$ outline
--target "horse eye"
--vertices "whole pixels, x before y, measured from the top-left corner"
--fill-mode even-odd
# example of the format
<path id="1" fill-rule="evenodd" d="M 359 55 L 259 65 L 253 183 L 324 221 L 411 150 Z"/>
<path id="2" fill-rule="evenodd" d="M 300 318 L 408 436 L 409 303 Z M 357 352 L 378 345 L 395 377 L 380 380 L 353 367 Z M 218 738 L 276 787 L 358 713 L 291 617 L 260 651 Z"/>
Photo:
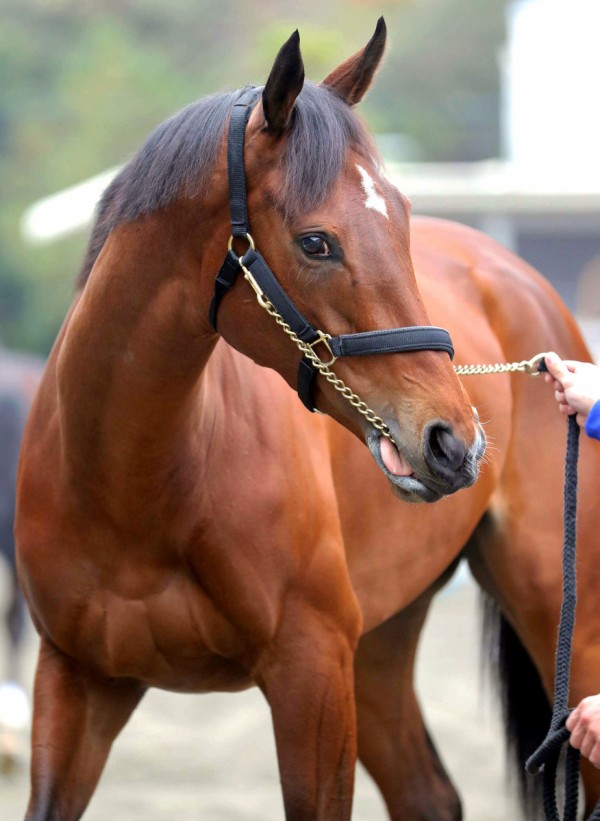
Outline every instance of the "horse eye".
<path id="1" fill-rule="evenodd" d="M 331 252 L 329 247 L 325 240 L 320 235 L 310 235 L 303 237 L 300 241 L 300 245 L 305 254 L 312 256 L 324 257 L 325 256 L 331 256 Z"/>

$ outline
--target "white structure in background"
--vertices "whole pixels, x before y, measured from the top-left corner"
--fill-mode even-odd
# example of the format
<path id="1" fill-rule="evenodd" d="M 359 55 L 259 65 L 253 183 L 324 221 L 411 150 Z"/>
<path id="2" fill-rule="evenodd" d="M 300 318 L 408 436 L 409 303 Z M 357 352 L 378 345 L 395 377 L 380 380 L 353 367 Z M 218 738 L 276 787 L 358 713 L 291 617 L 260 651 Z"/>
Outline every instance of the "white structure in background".
<path id="1" fill-rule="evenodd" d="M 521 253 L 543 271 L 573 307 L 581 301 L 575 284 L 586 279 L 588 295 L 597 293 L 592 286 L 600 272 L 600 106 L 596 100 L 600 78 L 600 0 L 514 0 L 507 11 L 507 43 L 502 56 L 503 109 L 501 114 L 505 158 L 486 162 L 446 164 L 428 163 L 389 164 L 391 178 L 412 200 L 414 212 L 453 217 L 475 225 Z M 117 168 L 35 203 L 22 217 L 23 238 L 32 243 L 48 242 L 89 228 L 98 199 Z"/>
<path id="2" fill-rule="evenodd" d="M 28 242 L 34 244 L 45 244 L 82 231 L 86 231 L 90 228 L 95 208 L 104 191 L 120 168 L 113 168 L 76 185 L 37 201 L 25 211 L 21 221 L 21 230 L 23 238 Z"/>
<path id="3" fill-rule="evenodd" d="M 566 173 L 585 177 L 592 173 L 596 180 L 600 179 L 600 108 L 598 104 L 598 88 L 600 80 L 600 2 L 596 0 L 515 0 L 508 9 L 508 37 L 503 68 L 504 104 L 504 136 L 506 157 L 521 168 L 543 168 L 551 178 L 559 171 L 559 185 Z"/>

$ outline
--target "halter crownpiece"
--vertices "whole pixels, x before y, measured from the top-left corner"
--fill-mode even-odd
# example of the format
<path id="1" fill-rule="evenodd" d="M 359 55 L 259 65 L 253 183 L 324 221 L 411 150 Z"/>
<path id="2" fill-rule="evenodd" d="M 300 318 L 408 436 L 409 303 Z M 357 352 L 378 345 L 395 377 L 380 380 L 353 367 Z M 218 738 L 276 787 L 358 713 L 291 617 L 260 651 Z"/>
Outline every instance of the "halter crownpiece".
<path id="1" fill-rule="evenodd" d="M 339 335 L 335 337 L 314 328 L 288 296 L 257 249 L 250 233 L 244 164 L 245 129 L 251 112 L 261 93 L 261 87 L 243 90 L 233 108 L 229 125 L 227 154 L 232 234 L 225 259 L 215 281 L 215 288 L 209 311 L 209 320 L 213 329 L 217 331 L 217 314 L 221 300 L 233 286 L 241 271 L 255 291 L 258 301 L 278 322 L 296 343 L 304 354 L 299 365 L 297 389 L 301 401 L 311 411 L 315 410 L 313 399 L 314 379 L 317 372 L 323 373 L 330 382 L 337 381 L 343 388 L 337 387 L 385 436 L 390 435 L 387 426 L 355 394 L 329 371 L 329 366 L 342 356 L 357 356 L 427 350 L 444 351 L 453 359 L 454 349 L 448 331 L 434 326 L 414 326 Z M 248 240 L 248 250 L 239 258 L 232 250 L 233 237 Z M 324 358 L 320 358 L 314 349 L 318 347 L 325 350 Z M 347 392 L 358 401 L 353 401 Z"/>

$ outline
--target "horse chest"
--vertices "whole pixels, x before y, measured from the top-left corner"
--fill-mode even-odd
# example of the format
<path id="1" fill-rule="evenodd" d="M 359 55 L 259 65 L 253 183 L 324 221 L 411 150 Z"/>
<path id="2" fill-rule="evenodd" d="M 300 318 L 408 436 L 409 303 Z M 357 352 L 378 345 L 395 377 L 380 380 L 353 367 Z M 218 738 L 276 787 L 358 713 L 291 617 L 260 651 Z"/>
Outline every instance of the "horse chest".
<path id="1" fill-rule="evenodd" d="M 154 554 L 151 548 L 145 554 L 116 547 L 110 552 L 104 544 L 104 554 L 96 555 L 85 552 L 80 544 L 78 550 L 73 549 L 67 562 L 58 558 L 50 562 L 38 553 L 40 569 L 30 577 L 29 593 L 38 629 L 68 655 L 79 659 L 87 666 L 105 675 L 117 678 L 130 677 L 151 686 L 184 691 L 234 690 L 246 687 L 250 683 L 240 661 L 244 656 L 245 644 L 236 627 L 228 619 L 218 601 L 204 589 L 185 561 Z"/>
<path id="2" fill-rule="evenodd" d="M 117 678 L 127 677 L 139 680 L 148 685 L 166 689 L 193 692 L 242 689 L 251 683 L 239 659 L 243 657 L 244 646 L 237 632 L 210 599 L 198 586 L 181 574 L 175 572 L 169 580 L 164 579 L 143 594 L 127 596 L 123 589 L 97 589 L 84 602 L 71 603 L 73 608 L 81 608 L 77 628 L 70 637 L 76 655 L 104 674 Z"/>

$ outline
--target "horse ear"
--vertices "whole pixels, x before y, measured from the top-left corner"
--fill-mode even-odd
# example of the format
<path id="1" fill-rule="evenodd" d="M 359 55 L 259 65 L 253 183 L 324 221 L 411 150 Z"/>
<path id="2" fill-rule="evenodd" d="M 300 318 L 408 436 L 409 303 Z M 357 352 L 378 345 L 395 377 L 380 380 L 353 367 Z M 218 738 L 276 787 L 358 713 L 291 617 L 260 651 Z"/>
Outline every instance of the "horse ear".
<path id="1" fill-rule="evenodd" d="M 371 84 L 382 57 L 385 47 L 387 30 L 384 18 L 380 16 L 373 36 L 364 48 L 350 57 L 340 65 L 323 80 L 322 85 L 327 86 L 351 106 L 361 101 Z"/>
<path id="2" fill-rule="evenodd" d="M 297 29 L 281 48 L 275 60 L 263 92 L 262 99 L 263 110 L 269 133 L 279 135 L 288 127 L 295 101 L 302 88 L 304 80 L 304 67 L 299 47 L 300 39 Z"/>

